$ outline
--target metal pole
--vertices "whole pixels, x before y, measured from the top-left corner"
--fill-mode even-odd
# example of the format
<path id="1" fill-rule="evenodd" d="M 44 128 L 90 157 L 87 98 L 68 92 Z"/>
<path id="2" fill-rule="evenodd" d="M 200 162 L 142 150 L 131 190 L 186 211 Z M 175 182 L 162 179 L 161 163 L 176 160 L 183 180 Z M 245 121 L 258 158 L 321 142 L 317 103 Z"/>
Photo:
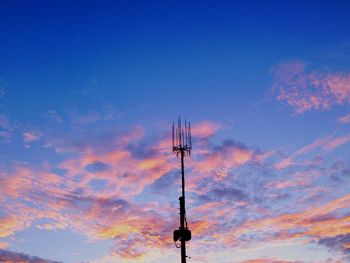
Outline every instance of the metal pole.
<path id="1" fill-rule="evenodd" d="M 184 152 L 182 149 L 181 154 L 181 162 L 182 182 L 182 196 L 179 198 L 180 202 L 180 221 L 181 245 L 181 263 L 186 263 L 186 247 L 185 243 L 186 241 L 184 237 L 185 223 L 185 188 L 184 169 Z"/>
<path id="2" fill-rule="evenodd" d="M 184 200 L 185 198 L 185 184 L 184 169 L 184 154 L 185 156 L 184 150 L 181 150 L 181 164 L 182 180 L 182 196 Z"/>
<path id="3" fill-rule="evenodd" d="M 183 197 L 181 197 L 179 198 L 180 202 L 180 226 L 181 244 L 181 263 L 186 263 L 186 250 L 184 233 L 185 227 L 185 223 L 184 216 L 185 218 L 184 203 L 185 205 Z"/>

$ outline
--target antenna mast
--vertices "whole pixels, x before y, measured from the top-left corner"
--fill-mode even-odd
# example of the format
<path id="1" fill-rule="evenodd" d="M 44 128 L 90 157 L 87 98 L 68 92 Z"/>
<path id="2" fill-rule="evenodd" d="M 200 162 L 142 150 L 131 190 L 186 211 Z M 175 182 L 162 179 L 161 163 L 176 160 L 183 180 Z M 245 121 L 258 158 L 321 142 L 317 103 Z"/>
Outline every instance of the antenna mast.
<path id="1" fill-rule="evenodd" d="M 181 263 L 186 263 L 186 257 L 187 259 L 186 250 L 186 241 L 191 240 L 191 232 L 188 228 L 186 217 L 185 202 L 185 189 L 184 166 L 184 160 L 185 156 L 190 156 L 192 147 L 191 134 L 191 128 L 190 123 L 187 123 L 185 119 L 184 128 L 182 125 L 181 117 L 179 117 L 178 122 L 176 128 L 174 121 L 172 128 L 172 150 L 175 155 L 181 159 L 181 167 L 182 189 L 182 195 L 179 199 L 180 207 L 180 226 L 178 230 L 174 230 L 173 235 L 173 239 L 176 246 L 176 241 L 180 240 L 181 246 Z"/>

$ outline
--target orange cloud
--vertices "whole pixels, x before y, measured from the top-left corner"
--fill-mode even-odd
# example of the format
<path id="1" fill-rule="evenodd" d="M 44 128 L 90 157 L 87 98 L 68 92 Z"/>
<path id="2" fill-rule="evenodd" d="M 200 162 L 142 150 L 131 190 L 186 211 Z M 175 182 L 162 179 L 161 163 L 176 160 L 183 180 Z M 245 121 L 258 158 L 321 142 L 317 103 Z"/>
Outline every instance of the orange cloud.
<path id="1" fill-rule="evenodd" d="M 6 242 L 0 241 L 0 249 L 4 249 L 8 247 L 8 243 Z"/>
<path id="2" fill-rule="evenodd" d="M 5 216 L 0 218 L 0 238 L 3 238 L 11 236 L 14 232 L 24 229 L 26 227 L 26 223 L 24 218 L 21 219 L 17 217 L 9 215 Z"/>
<path id="3" fill-rule="evenodd" d="M 344 249 L 350 249 L 350 243 L 345 243 L 343 246 Z"/>
<path id="4" fill-rule="evenodd" d="M 333 237 L 338 235 L 349 234 L 350 232 L 350 216 L 336 216 L 332 214 L 342 209 L 347 209 L 350 205 L 350 194 L 349 194 L 331 201 L 324 205 L 309 209 L 303 212 L 297 213 L 284 214 L 274 217 L 268 217 L 250 221 L 244 223 L 231 234 L 237 237 L 252 232 L 258 233 L 259 232 L 265 232 L 270 240 L 277 239 L 286 239 L 298 237 L 308 237 L 312 239 L 319 239 L 327 237 Z"/>
<path id="5" fill-rule="evenodd" d="M 216 227 L 214 227 L 214 225 L 208 221 L 201 220 L 199 221 L 192 222 L 190 228 L 193 233 L 196 233 L 196 237 L 201 236 L 205 233 L 209 232 L 210 231 L 214 231 Z"/>

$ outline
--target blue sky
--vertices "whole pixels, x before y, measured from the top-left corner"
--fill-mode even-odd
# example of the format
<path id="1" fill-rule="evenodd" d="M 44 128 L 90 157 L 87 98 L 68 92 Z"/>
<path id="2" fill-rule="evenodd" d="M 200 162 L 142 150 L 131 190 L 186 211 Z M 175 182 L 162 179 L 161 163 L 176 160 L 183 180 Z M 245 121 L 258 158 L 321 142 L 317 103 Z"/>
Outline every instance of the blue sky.
<path id="1" fill-rule="evenodd" d="M 65 262 L 179 262 L 179 252 L 171 243 L 172 230 L 177 227 L 178 161 L 171 153 L 170 140 L 171 123 L 180 115 L 190 120 L 194 128 L 193 156 L 186 160 L 188 177 L 188 218 L 194 239 L 187 245 L 194 262 L 335 262 L 347 262 L 350 246 L 349 217 L 350 198 L 349 194 L 350 88 L 350 4 L 346 1 L 295 2 L 279 1 L 147 1 L 57 1 L 5 1 L 0 4 L 0 116 L 0 256 L 29 260 L 33 256 Z"/>

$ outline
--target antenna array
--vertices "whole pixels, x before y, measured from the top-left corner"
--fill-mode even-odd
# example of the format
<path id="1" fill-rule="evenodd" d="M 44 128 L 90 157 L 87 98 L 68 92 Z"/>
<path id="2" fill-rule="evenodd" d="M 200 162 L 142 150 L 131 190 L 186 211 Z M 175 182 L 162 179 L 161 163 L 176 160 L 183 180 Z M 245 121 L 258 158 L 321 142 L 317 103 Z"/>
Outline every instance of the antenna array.
<path id="1" fill-rule="evenodd" d="M 175 127 L 175 123 L 173 121 L 172 132 L 172 149 L 173 151 L 177 156 L 182 152 L 189 155 L 191 154 L 192 145 L 191 136 L 191 127 L 190 123 L 185 120 L 185 123 L 183 128 L 182 125 L 181 118 L 179 118 L 177 127 Z"/>

